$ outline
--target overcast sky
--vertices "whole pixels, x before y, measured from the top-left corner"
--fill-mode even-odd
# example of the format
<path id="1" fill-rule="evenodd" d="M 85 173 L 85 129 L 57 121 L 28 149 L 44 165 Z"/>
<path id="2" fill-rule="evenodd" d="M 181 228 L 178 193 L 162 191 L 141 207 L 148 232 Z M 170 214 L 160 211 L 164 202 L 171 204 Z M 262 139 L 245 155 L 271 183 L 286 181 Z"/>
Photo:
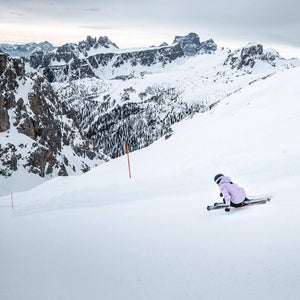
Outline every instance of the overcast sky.
<path id="1" fill-rule="evenodd" d="M 100 37 L 106 35 L 121 48 L 150 46 L 160 44 L 165 41 L 171 43 L 176 35 L 185 35 L 192 31 L 198 33 L 202 41 L 211 38 L 220 46 L 226 46 L 232 49 L 245 45 L 248 41 L 260 41 L 267 47 L 275 48 L 285 57 L 300 57 L 300 0 L 254 0 L 248 1 L 228 0 L 224 1 L 218 0 L 149 0 L 145 1 L 141 0 L 40 0 L 0 0 L 0 42 L 21 43 L 34 41 L 39 42 L 47 40 L 57 46 L 67 42 L 77 42 L 84 39 L 88 35 Z"/>

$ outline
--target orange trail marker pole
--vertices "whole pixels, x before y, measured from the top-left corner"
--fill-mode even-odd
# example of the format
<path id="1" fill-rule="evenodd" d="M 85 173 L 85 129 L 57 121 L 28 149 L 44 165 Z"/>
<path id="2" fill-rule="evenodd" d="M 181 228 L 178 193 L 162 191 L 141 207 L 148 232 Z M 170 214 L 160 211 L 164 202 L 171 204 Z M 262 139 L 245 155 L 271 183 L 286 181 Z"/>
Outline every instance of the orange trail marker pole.
<path id="1" fill-rule="evenodd" d="M 130 179 L 131 177 L 131 170 L 130 166 L 129 151 L 128 144 L 126 144 L 126 149 L 128 161 L 129 176 Z"/>
<path id="2" fill-rule="evenodd" d="M 11 194 L 11 201 L 12 209 L 14 209 L 13 196 L 12 192 Z"/>

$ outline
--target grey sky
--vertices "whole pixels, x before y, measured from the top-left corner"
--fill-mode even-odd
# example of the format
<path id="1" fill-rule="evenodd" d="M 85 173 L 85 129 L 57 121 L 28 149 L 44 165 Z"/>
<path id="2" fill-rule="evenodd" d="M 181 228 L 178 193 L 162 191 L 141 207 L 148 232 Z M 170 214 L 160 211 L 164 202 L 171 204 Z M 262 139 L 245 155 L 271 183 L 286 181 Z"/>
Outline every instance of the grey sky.
<path id="1" fill-rule="evenodd" d="M 275 48 L 294 50 L 295 55 L 300 56 L 300 0 L 294 0 L 279 1 L 273 0 L 256 0 L 246 1 L 228 0 L 224 1 L 218 0 L 204 1 L 200 0 L 154 0 L 150 1 L 126 0 L 96 0 L 72 1 L 46 0 L 42 1 L 32 0 L 0 0 L 0 41 L 17 42 L 33 41 L 38 39 L 47 40 L 55 44 L 72 41 L 78 41 L 82 39 L 88 34 L 95 36 L 106 35 L 121 48 L 157 44 L 165 41 L 170 43 L 176 35 L 186 34 L 192 31 L 198 33 L 201 40 L 212 38 L 219 44 L 229 46 L 258 40 Z"/>

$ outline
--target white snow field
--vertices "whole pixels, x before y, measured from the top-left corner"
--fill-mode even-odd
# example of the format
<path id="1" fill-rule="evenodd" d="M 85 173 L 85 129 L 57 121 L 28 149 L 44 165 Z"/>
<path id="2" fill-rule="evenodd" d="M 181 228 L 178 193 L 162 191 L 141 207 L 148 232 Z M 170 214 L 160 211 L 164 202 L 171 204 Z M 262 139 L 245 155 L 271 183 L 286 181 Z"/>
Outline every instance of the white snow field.
<path id="1" fill-rule="evenodd" d="M 14 194 L 14 207 L 12 211 L 10 195 L 0 197 L 0 300 L 69 300 L 82 299 L 125 300 L 172 299 L 300 299 L 300 201 L 299 196 L 300 174 L 300 67 L 276 74 L 252 84 L 225 99 L 211 111 L 187 119 L 173 126 L 174 133 L 168 140 L 162 138 L 147 148 L 131 153 L 132 180 L 128 179 L 127 160 L 126 156 L 113 160 L 79 176 L 55 178 L 29 191 Z M 213 181 L 213 176 L 220 172 L 231 177 L 233 181 L 244 187 L 249 195 L 273 194 L 274 198 L 269 203 L 241 209 L 227 213 L 223 210 L 207 211 L 206 206 L 220 200 L 218 187 Z"/>

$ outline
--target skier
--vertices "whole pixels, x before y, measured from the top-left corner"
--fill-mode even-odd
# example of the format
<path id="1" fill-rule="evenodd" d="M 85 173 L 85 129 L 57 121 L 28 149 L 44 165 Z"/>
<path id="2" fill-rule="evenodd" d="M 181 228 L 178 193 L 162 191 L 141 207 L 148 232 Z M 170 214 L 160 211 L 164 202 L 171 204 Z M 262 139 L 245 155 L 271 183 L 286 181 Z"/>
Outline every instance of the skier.
<path id="1" fill-rule="evenodd" d="M 245 190 L 234 183 L 232 183 L 230 177 L 225 176 L 222 174 L 217 174 L 214 178 L 214 180 L 219 186 L 221 192 L 220 196 L 223 197 L 223 201 L 226 205 L 234 207 L 239 207 L 244 205 L 244 200 L 250 200 L 246 198 L 246 194 Z M 228 210 L 230 210 L 229 207 Z"/>

